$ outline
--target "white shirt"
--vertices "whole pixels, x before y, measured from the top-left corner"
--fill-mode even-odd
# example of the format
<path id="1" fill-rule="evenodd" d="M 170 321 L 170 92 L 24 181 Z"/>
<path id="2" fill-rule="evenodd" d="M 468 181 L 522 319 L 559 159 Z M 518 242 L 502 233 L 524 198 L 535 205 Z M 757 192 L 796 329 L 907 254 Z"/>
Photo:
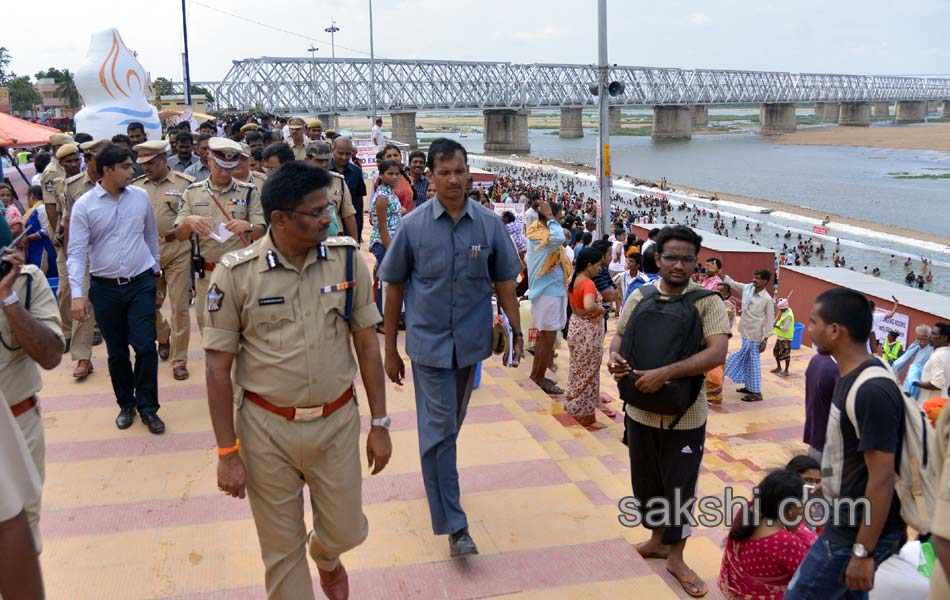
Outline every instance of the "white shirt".
<path id="1" fill-rule="evenodd" d="M 523 218 L 524 223 L 526 228 L 531 226 L 535 222 L 539 219 L 539 213 L 534 209 L 529 207 L 525 212 Z"/>
<path id="2" fill-rule="evenodd" d="M 146 190 L 132 186 L 125 187 L 117 200 L 97 182 L 95 187 L 84 194 L 77 200 L 71 213 L 67 266 L 72 299 L 85 298 L 84 279 L 88 254 L 91 275 L 107 278 L 133 277 L 147 270 L 159 271 L 158 231 L 154 213 Z"/>
<path id="3" fill-rule="evenodd" d="M 655 240 L 651 240 L 649 239 L 642 245 L 641 250 L 641 254 L 645 254 L 648 249 L 655 246 L 656 244 Z"/>
<path id="4" fill-rule="evenodd" d="M 608 267 L 608 271 L 622 271 L 626 268 L 624 253 L 623 254 L 624 243 L 615 238 L 612 240 L 611 257 L 611 261 Z"/>
<path id="5" fill-rule="evenodd" d="M 384 145 L 384 137 L 382 129 L 379 125 L 373 125 L 371 132 L 371 140 L 373 144 L 379 148 Z"/>
<path id="6" fill-rule="evenodd" d="M 933 398 L 947 397 L 948 391 L 948 386 L 950 386 L 950 347 L 945 346 L 935 349 L 923 368 L 920 381 L 931 384 L 940 389 L 934 390 L 920 389 L 918 397 L 918 403 L 921 404 Z"/>

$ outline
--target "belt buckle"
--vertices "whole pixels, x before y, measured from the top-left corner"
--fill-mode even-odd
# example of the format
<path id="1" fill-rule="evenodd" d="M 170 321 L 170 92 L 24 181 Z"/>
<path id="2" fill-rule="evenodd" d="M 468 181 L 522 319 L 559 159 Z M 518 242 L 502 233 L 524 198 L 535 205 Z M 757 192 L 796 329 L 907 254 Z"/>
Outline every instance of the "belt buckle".
<path id="1" fill-rule="evenodd" d="M 115 279 L 118 286 L 123 286 L 128 284 L 131 283 L 132 278 L 130 277 L 119 277 Z"/>
<path id="2" fill-rule="evenodd" d="M 294 421 L 311 421 L 323 416 L 324 407 L 322 406 L 313 407 L 295 408 Z"/>

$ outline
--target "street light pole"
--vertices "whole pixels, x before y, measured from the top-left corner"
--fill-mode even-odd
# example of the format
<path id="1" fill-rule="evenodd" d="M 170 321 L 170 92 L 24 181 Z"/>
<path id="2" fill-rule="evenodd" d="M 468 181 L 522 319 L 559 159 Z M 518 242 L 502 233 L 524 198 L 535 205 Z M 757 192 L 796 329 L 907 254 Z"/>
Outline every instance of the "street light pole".
<path id="1" fill-rule="evenodd" d="M 373 37 L 373 23 L 372 0 L 369 0 L 370 41 L 370 93 L 372 112 L 372 119 L 375 124 L 377 113 L 375 89 L 375 63 Z"/>
<path id="2" fill-rule="evenodd" d="M 315 115 L 317 111 L 316 104 L 317 103 L 316 94 L 315 61 L 315 57 L 314 53 L 319 49 L 312 44 L 308 49 L 311 54 L 311 78 L 312 100 L 311 98 L 312 106 L 312 110 Z"/>
<path id="3" fill-rule="evenodd" d="M 335 33 L 340 30 L 335 24 L 335 20 L 331 19 L 331 26 L 325 29 L 325 32 L 331 33 L 331 55 L 334 60 L 331 66 L 332 71 L 332 100 L 333 108 L 331 112 L 331 119 L 335 121 L 334 117 L 337 115 L 337 81 L 336 74 L 335 51 Z M 335 122 L 328 124 L 336 128 L 337 126 Z"/>
<path id="4" fill-rule="evenodd" d="M 598 79 L 599 123 L 598 150 L 598 179 L 600 199 L 600 208 L 598 222 L 598 231 L 600 235 L 609 234 L 610 218 L 611 173 L 610 168 L 609 127 L 608 84 L 609 67 L 607 61 L 607 35 L 606 0 L 598 0 Z"/>
<path id="5" fill-rule="evenodd" d="M 186 1 L 182 0 L 181 4 L 182 8 L 183 40 L 184 38 L 183 66 L 184 88 L 185 103 L 189 108 L 191 107 L 190 74 L 187 27 L 187 20 Z"/>

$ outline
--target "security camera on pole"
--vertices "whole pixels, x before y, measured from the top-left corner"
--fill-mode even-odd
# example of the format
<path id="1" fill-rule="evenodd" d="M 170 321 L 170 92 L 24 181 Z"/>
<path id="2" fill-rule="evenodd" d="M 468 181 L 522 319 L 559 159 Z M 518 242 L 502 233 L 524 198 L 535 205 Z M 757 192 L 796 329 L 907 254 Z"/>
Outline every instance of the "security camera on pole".
<path id="1" fill-rule="evenodd" d="M 609 115 L 608 96 L 618 96 L 624 93 L 625 85 L 621 82 L 608 82 L 609 76 L 609 66 L 607 60 L 607 33 L 606 0 L 598 0 L 598 48 L 599 52 L 598 69 L 598 82 L 590 86 L 591 93 L 598 98 L 599 112 L 598 177 L 600 200 L 600 208 L 598 222 L 598 230 L 601 235 L 609 233 L 610 227 L 610 195 L 611 183 L 609 133 Z"/>

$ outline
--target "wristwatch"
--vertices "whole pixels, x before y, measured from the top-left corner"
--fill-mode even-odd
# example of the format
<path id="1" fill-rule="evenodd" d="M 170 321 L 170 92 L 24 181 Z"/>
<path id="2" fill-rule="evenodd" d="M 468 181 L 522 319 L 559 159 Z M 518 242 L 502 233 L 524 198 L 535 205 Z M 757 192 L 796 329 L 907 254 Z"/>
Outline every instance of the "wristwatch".
<path id="1" fill-rule="evenodd" d="M 866 558 L 869 556 L 869 552 L 863 544 L 859 543 L 854 543 L 852 550 L 852 555 L 857 558 Z"/>
<path id="2" fill-rule="evenodd" d="M 382 427 L 389 431 L 391 424 L 391 419 L 388 415 L 378 419 L 371 419 L 371 426 L 376 427 Z"/>
<path id="3" fill-rule="evenodd" d="M 16 292 L 14 290 L 11 294 L 2 300 L 2 306 L 5 307 L 10 306 L 19 302 L 19 298 Z"/>

